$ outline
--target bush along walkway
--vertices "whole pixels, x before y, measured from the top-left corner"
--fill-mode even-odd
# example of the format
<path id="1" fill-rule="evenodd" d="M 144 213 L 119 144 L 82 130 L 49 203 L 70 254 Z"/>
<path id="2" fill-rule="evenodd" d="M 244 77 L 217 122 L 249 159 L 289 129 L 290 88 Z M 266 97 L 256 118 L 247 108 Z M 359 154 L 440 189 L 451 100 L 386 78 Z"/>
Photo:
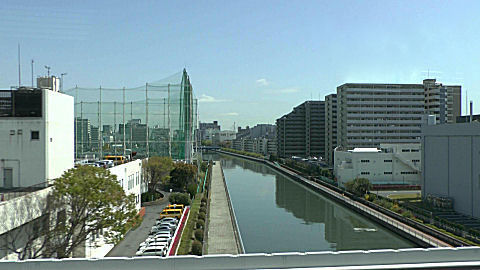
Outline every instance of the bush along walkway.
<path id="1" fill-rule="evenodd" d="M 178 250 L 176 255 L 185 255 L 189 254 L 196 255 L 202 255 L 204 235 L 205 235 L 205 226 L 207 210 L 208 191 L 210 186 L 211 170 L 212 167 L 210 163 L 207 172 L 207 178 L 206 182 L 199 191 L 203 191 L 196 194 L 196 196 L 192 203 L 190 210 L 190 214 L 184 229 Z"/>

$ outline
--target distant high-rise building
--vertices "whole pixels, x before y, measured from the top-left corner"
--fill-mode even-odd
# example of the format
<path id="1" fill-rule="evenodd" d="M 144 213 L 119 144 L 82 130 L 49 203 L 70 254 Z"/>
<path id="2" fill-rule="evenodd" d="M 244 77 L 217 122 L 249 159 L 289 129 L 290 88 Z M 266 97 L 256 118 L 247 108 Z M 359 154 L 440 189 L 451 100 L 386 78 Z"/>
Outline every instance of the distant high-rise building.
<path id="1" fill-rule="evenodd" d="M 433 79 L 429 79 L 420 84 L 374 84 L 352 83 L 343 84 L 337 88 L 337 144 L 350 149 L 357 147 L 369 147 L 378 146 L 382 143 L 420 143 L 420 127 L 427 115 L 435 115 L 438 123 L 454 123 L 461 110 L 460 102 L 461 86 L 447 86 L 437 83 Z"/>
<path id="2" fill-rule="evenodd" d="M 337 94 L 331 94 L 326 96 L 325 97 L 325 156 L 324 154 L 325 159 L 328 164 L 333 164 L 333 154 L 334 150 L 337 145 Z"/>
<path id="3" fill-rule="evenodd" d="M 82 153 L 88 150 L 89 144 L 91 140 L 91 126 L 90 121 L 91 120 L 83 118 L 77 117 L 75 119 L 75 136 L 77 139 L 75 145 L 75 153 Z"/>
<path id="4" fill-rule="evenodd" d="M 287 114 L 276 120 L 277 132 L 277 152 L 280 157 L 289 157 L 293 156 L 312 157 L 325 156 L 325 101 L 306 101 L 293 109 L 291 113 Z"/>

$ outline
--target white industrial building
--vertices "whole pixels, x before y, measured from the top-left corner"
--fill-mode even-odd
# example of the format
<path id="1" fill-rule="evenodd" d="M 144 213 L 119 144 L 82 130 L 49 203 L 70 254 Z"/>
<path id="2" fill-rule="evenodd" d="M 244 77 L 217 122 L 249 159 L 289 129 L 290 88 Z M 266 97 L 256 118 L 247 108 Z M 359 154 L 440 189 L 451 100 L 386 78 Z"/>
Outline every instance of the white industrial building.
<path id="1" fill-rule="evenodd" d="M 379 148 L 356 148 L 352 150 L 347 150 L 337 147 L 334 152 L 334 174 L 340 186 L 344 186 L 344 183 L 348 182 L 357 178 L 368 178 L 372 184 L 382 185 L 391 184 L 398 184 L 419 185 L 421 180 L 421 144 L 381 144 Z"/>
<path id="2" fill-rule="evenodd" d="M 7 188 L 25 187 L 39 184 L 43 184 L 61 176 L 64 171 L 74 167 L 74 124 L 73 97 L 48 89 L 33 89 L 21 88 L 17 90 L 0 90 L 0 187 Z"/>

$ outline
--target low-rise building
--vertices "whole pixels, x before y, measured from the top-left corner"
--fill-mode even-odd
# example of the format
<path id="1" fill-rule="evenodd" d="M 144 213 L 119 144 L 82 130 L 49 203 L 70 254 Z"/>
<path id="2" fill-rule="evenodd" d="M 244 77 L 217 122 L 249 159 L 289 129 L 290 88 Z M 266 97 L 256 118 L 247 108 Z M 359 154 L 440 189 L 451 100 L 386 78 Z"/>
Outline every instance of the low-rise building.
<path id="1" fill-rule="evenodd" d="M 50 181 L 61 176 L 63 172 L 74 166 L 74 126 L 73 97 L 51 90 L 43 88 L 20 88 L 16 90 L 0 90 L 0 187 L 9 188 L 26 187 L 39 184 L 47 185 Z"/>
<path id="2" fill-rule="evenodd" d="M 440 197 L 449 198 L 453 203 L 453 209 L 458 212 L 463 214 L 480 218 L 480 122 L 473 122 L 471 123 L 462 123 L 442 125 L 427 125 L 422 127 L 422 156 L 423 160 L 422 167 L 423 174 L 422 181 L 422 197 L 425 198 L 429 195 Z"/>
<path id="3" fill-rule="evenodd" d="M 421 180 L 421 144 L 381 144 L 379 148 L 356 148 L 352 150 L 344 150 L 340 147 L 337 147 L 334 152 L 334 174 L 340 186 L 344 186 L 345 183 L 358 178 L 367 178 L 372 184 L 379 185 L 399 184 L 412 185 L 419 185 Z"/>

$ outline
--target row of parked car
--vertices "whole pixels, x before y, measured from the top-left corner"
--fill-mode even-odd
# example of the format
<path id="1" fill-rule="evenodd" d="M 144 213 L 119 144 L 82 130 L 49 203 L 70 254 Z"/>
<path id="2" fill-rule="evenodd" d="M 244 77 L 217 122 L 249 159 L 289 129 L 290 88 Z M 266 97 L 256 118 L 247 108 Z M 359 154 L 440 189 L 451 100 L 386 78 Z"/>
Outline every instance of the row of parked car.
<path id="1" fill-rule="evenodd" d="M 178 227 L 179 218 L 180 218 L 183 211 L 183 205 L 177 205 L 170 205 L 163 209 L 162 213 L 160 214 L 160 218 L 157 219 L 155 224 L 152 228 L 146 240 L 140 244 L 138 249 L 136 253 L 137 256 L 166 256 L 174 235 Z M 173 208 L 175 213 L 179 213 L 178 208 L 180 211 L 180 216 L 176 215 L 166 215 L 166 213 L 170 213 Z"/>

